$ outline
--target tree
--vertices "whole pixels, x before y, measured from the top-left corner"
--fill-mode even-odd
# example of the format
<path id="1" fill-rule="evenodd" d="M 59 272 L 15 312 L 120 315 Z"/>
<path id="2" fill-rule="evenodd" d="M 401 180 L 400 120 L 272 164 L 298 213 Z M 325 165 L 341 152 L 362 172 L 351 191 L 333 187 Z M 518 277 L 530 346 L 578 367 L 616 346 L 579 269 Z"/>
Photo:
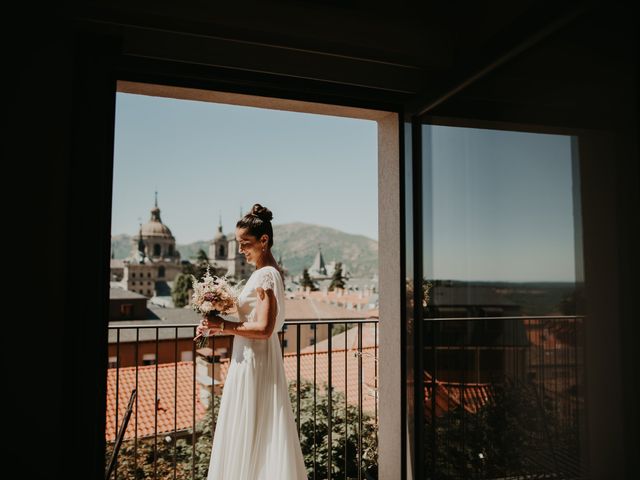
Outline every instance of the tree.
<path id="1" fill-rule="evenodd" d="M 358 461 L 361 465 L 364 478 L 377 478 L 377 426 L 375 418 L 362 412 L 362 431 L 358 433 L 359 423 L 358 409 L 356 405 L 345 404 L 345 394 L 334 390 L 331 396 L 331 429 L 332 435 L 331 458 L 331 478 L 358 478 Z M 327 478 L 328 474 L 328 462 L 329 402 L 328 387 L 325 381 L 321 386 L 316 386 L 314 407 L 314 382 L 303 380 L 300 385 L 300 442 L 309 478 Z M 290 382 L 289 387 L 290 400 L 296 417 L 297 394 L 296 382 Z M 358 453 L 358 439 L 360 435 L 362 451 Z M 314 476 L 314 449 L 315 451 L 315 477 Z"/>
<path id="2" fill-rule="evenodd" d="M 195 274 L 196 278 L 201 279 L 205 275 L 207 271 L 207 267 L 210 267 L 209 259 L 207 255 L 203 249 L 199 249 L 197 253 L 195 265 Z"/>
<path id="3" fill-rule="evenodd" d="M 337 288 L 341 289 L 345 289 L 345 280 L 342 274 L 342 262 L 337 262 L 332 276 L 332 280 L 327 290 L 332 291 Z"/>
<path id="4" fill-rule="evenodd" d="M 189 290 L 192 289 L 192 275 L 199 279 L 205 275 L 209 264 L 209 260 L 204 250 L 199 249 L 197 253 L 195 264 L 189 262 L 183 265 L 182 273 L 175 278 L 172 293 L 172 299 L 175 307 L 181 308 L 189 304 Z"/>
<path id="5" fill-rule="evenodd" d="M 184 273 L 180 273 L 176 278 L 174 282 L 172 293 L 172 299 L 175 307 L 180 308 L 185 307 L 189 302 L 189 291 L 192 287 L 192 281 L 190 275 Z"/>
<path id="6" fill-rule="evenodd" d="M 308 271 L 309 270 L 305 268 L 303 271 L 303 276 L 301 282 L 301 286 L 304 288 L 309 287 L 311 291 L 317 291 L 318 289 L 313 281 L 310 277 Z"/>
<path id="7" fill-rule="evenodd" d="M 577 450 L 570 445 L 578 445 L 574 425 L 562 426 L 556 417 L 551 398 L 535 384 L 510 380 L 505 378 L 503 382 L 492 384 L 492 391 L 489 401 L 473 414 L 458 406 L 436 417 L 431 409 L 430 399 L 425 405 L 424 458 L 428 478 L 447 479 L 470 478 L 529 478 L 539 474 L 536 478 L 545 478 L 554 474 L 562 478 L 579 478 L 571 470 L 578 469 L 578 458 L 573 456 Z M 555 464 L 554 457 L 559 450 L 563 452 L 563 465 Z"/>

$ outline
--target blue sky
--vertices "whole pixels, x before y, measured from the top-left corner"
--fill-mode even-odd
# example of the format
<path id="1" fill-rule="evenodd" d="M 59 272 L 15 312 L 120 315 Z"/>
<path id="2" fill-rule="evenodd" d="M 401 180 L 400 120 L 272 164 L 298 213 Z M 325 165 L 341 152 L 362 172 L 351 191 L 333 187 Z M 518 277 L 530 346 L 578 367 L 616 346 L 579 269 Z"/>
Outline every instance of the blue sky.
<path id="1" fill-rule="evenodd" d="M 430 141 L 425 142 L 425 156 L 430 155 L 433 163 L 432 174 L 424 180 L 433 186 L 433 228 L 425 227 L 425 270 L 431 278 L 446 278 L 472 280 L 547 281 L 575 281 L 574 235 L 571 136 L 435 126 L 431 128 Z"/>
<path id="2" fill-rule="evenodd" d="M 200 102 L 118 93 L 115 132 L 112 233 L 136 234 L 140 220 L 147 223 L 157 188 L 162 219 L 171 229 L 179 244 L 212 239 L 221 214 L 225 233 L 233 231 L 241 210 L 246 213 L 254 203 L 260 203 L 274 211 L 274 225 L 298 221 L 327 226 L 377 239 L 377 124 L 373 121 Z"/>
<path id="3" fill-rule="evenodd" d="M 179 244 L 212 239 L 221 214 L 225 233 L 233 231 L 237 219 L 255 203 L 261 203 L 274 211 L 274 225 L 298 221 L 327 226 L 377 239 L 377 129 L 374 121 L 117 93 L 112 233 L 136 234 L 139 222 L 147 222 L 157 189 L 162 219 L 171 229 Z M 575 281 L 571 155 L 571 140 L 568 136 L 433 126 L 424 141 L 426 159 L 430 154 L 434 166 L 430 176 L 423 179 L 433 190 L 433 223 L 425 222 L 425 272 L 431 277 L 469 280 L 544 281 Z"/>

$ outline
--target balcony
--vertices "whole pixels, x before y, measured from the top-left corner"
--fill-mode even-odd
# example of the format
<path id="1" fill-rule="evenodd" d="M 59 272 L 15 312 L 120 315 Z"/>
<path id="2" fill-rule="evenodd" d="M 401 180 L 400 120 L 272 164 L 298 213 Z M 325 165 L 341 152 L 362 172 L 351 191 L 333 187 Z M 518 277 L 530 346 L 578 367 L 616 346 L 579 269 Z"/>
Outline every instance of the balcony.
<path id="1" fill-rule="evenodd" d="M 494 317 L 425 319 L 424 326 L 423 374 L 424 408 L 420 415 L 424 426 L 421 441 L 427 478 L 581 478 L 585 467 L 580 445 L 584 436 L 583 365 L 582 339 L 584 319 L 578 316 L 564 317 Z M 217 411 L 231 355 L 229 337 L 211 338 L 209 347 L 197 350 L 191 340 L 197 324 L 110 326 L 111 354 L 119 360 L 129 359 L 130 365 L 112 365 L 108 372 L 106 441 L 108 465 L 133 389 L 138 393 L 133 403 L 131 416 L 110 478 L 206 478 Z M 378 319 L 339 320 L 289 321 L 279 334 L 281 345 L 296 346 L 282 349 L 291 402 L 310 478 L 377 478 L 378 374 Z M 180 352 L 181 346 L 189 345 L 192 359 Z M 159 361 L 144 366 L 145 354 L 148 364 L 152 352 Z"/>
<path id="2" fill-rule="evenodd" d="M 110 462 L 122 425 L 126 423 L 110 478 L 164 478 L 193 479 L 206 477 L 220 399 L 229 365 L 233 337 L 211 337 L 209 346 L 197 350 L 192 340 L 197 324 L 176 324 L 150 325 L 109 326 L 110 352 L 107 387 L 106 464 Z M 279 336 L 292 407 L 300 438 L 309 478 L 377 478 L 377 353 L 378 319 L 349 319 L 287 321 Z M 123 422 L 130 405 L 131 409 L 127 422 Z"/>

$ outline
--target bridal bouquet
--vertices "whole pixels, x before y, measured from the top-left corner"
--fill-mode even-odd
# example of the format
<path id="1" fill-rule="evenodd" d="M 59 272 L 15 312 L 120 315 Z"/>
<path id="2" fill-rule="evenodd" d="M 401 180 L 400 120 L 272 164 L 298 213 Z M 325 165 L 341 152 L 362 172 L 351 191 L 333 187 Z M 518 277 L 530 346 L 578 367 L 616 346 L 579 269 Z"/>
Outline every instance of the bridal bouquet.
<path id="1" fill-rule="evenodd" d="M 228 312 L 236 305 L 241 288 L 241 282 L 235 285 L 231 285 L 226 275 L 222 277 L 212 276 L 209 271 L 208 265 L 206 273 L 200 281 L 193 275 L 191 275 L 194 292 L 191 299 L 191 304 L 192 308 L 203 316 L 224 314 Z M 201 348 L 207 345 L 208 337 L 208 331 L 201 335 L 197 335 L 193 340 L 197 342 L 197 347 Z"/>

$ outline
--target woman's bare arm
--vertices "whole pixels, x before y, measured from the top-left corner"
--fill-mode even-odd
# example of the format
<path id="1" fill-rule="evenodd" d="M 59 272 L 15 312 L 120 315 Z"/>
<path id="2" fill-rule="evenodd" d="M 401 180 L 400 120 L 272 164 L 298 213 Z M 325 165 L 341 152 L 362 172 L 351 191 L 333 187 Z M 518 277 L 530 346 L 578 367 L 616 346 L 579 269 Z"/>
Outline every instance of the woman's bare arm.
<path id="1" fill-rule="evenodd" d="M 222 333 L 228 332 L 237 335 L 253 339 L 266 339 L 270 337 L 275 326 L 277 303 L 273 289 L 264 290 L 258 286 L 257 290 L 256 321 L 239 323 L 231 321 L 227 321 L 218 316 L 214 317 L 219 326 L 224 321 L 224 329 Z"/>

